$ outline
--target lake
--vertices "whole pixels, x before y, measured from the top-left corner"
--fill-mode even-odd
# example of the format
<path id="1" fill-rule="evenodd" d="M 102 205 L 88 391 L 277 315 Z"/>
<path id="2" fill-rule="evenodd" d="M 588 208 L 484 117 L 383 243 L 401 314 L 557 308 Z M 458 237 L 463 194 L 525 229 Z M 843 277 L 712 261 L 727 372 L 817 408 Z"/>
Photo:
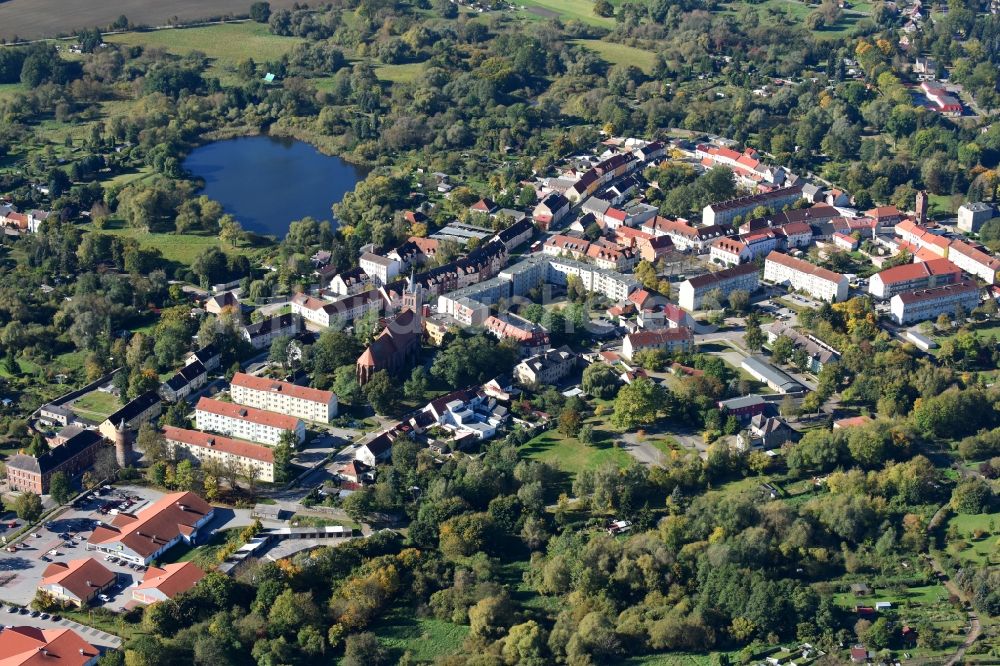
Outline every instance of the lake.
<path id="1" fill-rule="evenodd" d="M 331 207 L 367 175 L 368 169 L 351 164 L 338 157 L 324 155 L 311 145 L 298 140 L 263 136 L 255 136 L 223 140 L 198 147 L 185 159 L 183 166 L 188 172 L 204 180 L 205 186 L 201 193 L 218 202 L 249 231 L 284 238 L 291 222 L 310 216 L 317 220 L 333 220 Z"/>

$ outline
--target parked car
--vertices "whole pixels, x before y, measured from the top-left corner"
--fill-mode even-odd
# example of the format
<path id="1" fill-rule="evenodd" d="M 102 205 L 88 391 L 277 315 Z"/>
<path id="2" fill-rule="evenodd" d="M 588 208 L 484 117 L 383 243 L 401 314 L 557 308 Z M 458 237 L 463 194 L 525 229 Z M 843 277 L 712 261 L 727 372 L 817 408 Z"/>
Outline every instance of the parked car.
<path id="1" fill-rule="evenodd" d="M 111 601 L 111 599 L 108 595 L 102 594 L 100 594 L 99 597 L 100 601 L 106 603 Z"/>

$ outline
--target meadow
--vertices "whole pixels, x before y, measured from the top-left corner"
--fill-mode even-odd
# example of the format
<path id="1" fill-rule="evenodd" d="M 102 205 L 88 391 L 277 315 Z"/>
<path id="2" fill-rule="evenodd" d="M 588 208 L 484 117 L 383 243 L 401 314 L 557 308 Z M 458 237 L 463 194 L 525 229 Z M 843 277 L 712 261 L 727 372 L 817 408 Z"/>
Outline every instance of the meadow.
<path id="1" fill-rule="evenodd" d="M 647 50 L 617 43 L 594 39 L 578 39 L 573 42 L 594 52 L 603 60 L 611 65 L 634 65 L 647 74 L 651 74 L 653 70 L 655 61 L 655 54 Z"/>
<path id="2" fill-rule="evenodd" d="M 209 247 L 218 247 L 224 250 L 218 237 L 206 235 L 165 233 L 150 233 L 134 228 L 119 225 L 103 228 L 100 233 L 133 238 L 139 241 L 141 247 L 159 250 L 165 260 L 189 266 L 199 254 Z M 91 231 L 98 231 L 91 225 L 85 225 L 85 229 Z"/>

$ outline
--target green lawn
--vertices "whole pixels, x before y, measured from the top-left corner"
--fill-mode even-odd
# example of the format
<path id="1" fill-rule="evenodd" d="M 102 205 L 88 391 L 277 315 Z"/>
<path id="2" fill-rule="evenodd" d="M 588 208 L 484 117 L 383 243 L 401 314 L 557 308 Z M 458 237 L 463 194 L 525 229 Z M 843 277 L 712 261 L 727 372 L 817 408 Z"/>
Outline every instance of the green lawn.
<path id="1" fill-rule="evenodd" d="M 395 608 L 375 624 L 371 629 L 378 637 L 382 644 L 392 649 L 398 659 L 407 649 L 418 662 L 429 663 L 441 656 L 457 653 L 469 631 L 469 627 L 431 618 L 416 617 L 411 608 Z"/>
<path id="2" fill-rule="evenodd" d="M 520 450 L 523 456 L 548 463 L 572 475 L 584 469 L 592 469 L 611 463 L 623 467 L 627 466 L 632 459 L 626 451 L 614 447 L 608 442 L 588 446 L 581 443 L 576 438 L 567 438 L 554 429 L 543 433 L 524 444 Z"/>
<path id="3" fill-rule="evenodd" d="M 863 597 L 855 597 L 850 591 L 834 594 L 834 600 L 836 604 L 844 608 L 852 609 L 857 605 L 872 606 L 877 602 L 889 602 L 896 606 L 914 604 L 926 605 L 941 602 L 947 602 L 949 594 L 946 588 L 942 585 L 929 585 L 925 586 L 909 587 L 905 593 L 900 594 L 884 589 L 876 588 L 874 595 Z"/>
<path id="4" fill-rule="evenodd" d="M 651 51 L 622 44 L 595 39 L 578 39 L 573 42 L 594 52 L 605 61 L 612 65 L 622 64 L 627 65 L 635 65 L 648 75 L 653 71 L 655 60 L 655 54 Z"/>
<path id="5" fill-rule="evenodd" d="M 73 402 L 71 408 L 82 417 L 97 421 L 102 421 L 122 406 L 117 397 L 109 393 L 105 393 L 100 391 L 94 391 L 85 395 Z"/>
<path id="6" fill-rule="evenodd" d="M 199 254 L 209 247 L 221 247 L 221 242 L 217 236 L 189 234 L 159 233 L 148 233 L 138 229 L 127 227 L 108 227 L 98 231 L 102 233 L 130 237 L 138 240 L 143 247 L 147 248 L 158 249 L 167 261 L 175 262 L 185 265 L 190 265 Z M 84 229 L 96 231 L 91 225 L 87 225 Z"/>

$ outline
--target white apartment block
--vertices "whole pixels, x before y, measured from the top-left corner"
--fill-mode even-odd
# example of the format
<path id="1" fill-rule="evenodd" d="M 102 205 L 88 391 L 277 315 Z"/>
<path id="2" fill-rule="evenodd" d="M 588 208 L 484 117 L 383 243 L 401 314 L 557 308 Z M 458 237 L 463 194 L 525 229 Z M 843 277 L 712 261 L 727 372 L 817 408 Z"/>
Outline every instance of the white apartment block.
<path id="1" fill-rule="evenodd" d="M 948 256 L 950 261 L 957 267 L 991 285 L 997 284 L 1000 271 L 1000 260 L 967 242 L 959 240 L 953 240 L 950 246 Z"/>
<path id="2" fill-rule="evenodd" d="M 291 416 L 265 411 L 232 403 L 202 397 L 197 404 L 195 414 L 196 429 L 200 430 L 216 432 L 226 436 L 274 446 L 278 444 L 283 433 L 287 431 L 294 432 L 299 443 L 305 440 L 305 429 L 303 421 Z"/>
<path id="3" fill-rule="evenodd" d="M 228 469 L 240 469 L 244 475 L 253 474 L 256 479 L 266 482 L 274 482 L 274 452 L 270 447 L 193 430 L 165 426 L 164 435 L 169 454 L 177 458 L 190 457 L 203 464 L 207 461 L 213 461 Z"/>
<path id="4" fill-rule="evenodd" d="M 337 415 L 338 407 L 337 396 L 333 392 L 306 387 L 287 382 L 258 377 L 240 372 L 235 374 L 231 381 L 231 397 L 235 403 L 315 422 L 328 423 Z"/>
<path id="5" fill-rule="evenodd" d="M 530 357 L 515 366 L 513 373 L 516 380 L 524 385 L 541 384 L 555 384 L 564 378 L 576 367 L 577 357 L 568 347 L 564 346 L 558 349 L 552 349 Z"/>
<path id="6" fill-rule="evenodd" d="M 372 310 L 380 311 L 384 304 L 383 298 L 378 291 L 373 289 L 357 294 L 348 296 L 332 301 L 321 300 L 302 293 L 296 294 L 290 303 L 292 313 L 299 315 L 304 319 L 320 327 L 327 327 L 339 319 L 348 324 Z"/>
<path id="7" fill-rule="evenodd" d="M 832 302 L 843 301 L 848 297 L 849 283 L 845 276 L 814 265 L 806 261 L 794 258 L 779 252 L 771 252 L 765 261 L 764 280 L 777 284 L 788 284 L 791 288 L 802 291 L 817 299 Z"/>
<path id="8" fill-rule="evenodd" d="M 757 290 L 759 283 L 758 267 L 754 264 L 749 263 L 735 266 L 716 272 L 708 273 L 688 279 L 681 284 L 678 293 L 678 302 L 681 307 L 689 311 L 694 311 L 701 308 L 706 295 L 717 289 L 724 298 L 734 291 L 743 290 L 752 293 Z"/>
<path id="9" fill-rule="evenodd" d="M 968 313 L 980 304 L 979 286 L 970 280 L 958 283 L 922 290 L 897 294 L 890 301 L 890 311 L 892 319 L 898 324 L 902 325 L 937 318 L 942 312 L 952 316 L 960 306 Z"/>
<path id="10" fill-rule="evenodd" d="M 400 262 L 385 256 L 378 255 L 370 252 L 366 252 L 360 258 L 359 265 L 377 286 L 383 286 L 399 275 L 400 266 Z"/>

